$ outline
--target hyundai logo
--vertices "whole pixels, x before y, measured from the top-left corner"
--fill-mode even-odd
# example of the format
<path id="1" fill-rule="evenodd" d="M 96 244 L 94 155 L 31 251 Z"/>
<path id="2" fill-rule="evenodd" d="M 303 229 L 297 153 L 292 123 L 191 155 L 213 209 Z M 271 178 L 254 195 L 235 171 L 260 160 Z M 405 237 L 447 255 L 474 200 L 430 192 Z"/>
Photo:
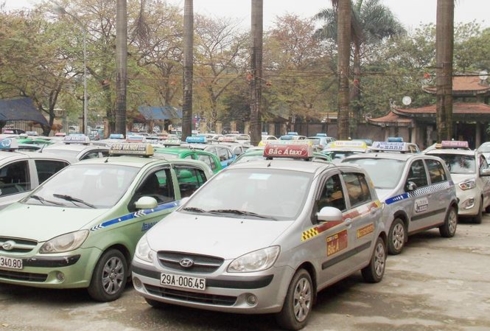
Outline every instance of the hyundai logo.
<path id="1" fill-rule="evenodd" d="M 188 258 L 184 258 L 180 260 L 179 264 L 184 268 L 189 268 L 193 266 L 194 265 L 194 261 L 192 259 Z"/>
<path id="2" fill-rule="evenodd" d="M 15 245 L 15 242 L 11 240 L 4 242 L 1 246 L 3 249 L 9 251 L 13 249 Z"/>

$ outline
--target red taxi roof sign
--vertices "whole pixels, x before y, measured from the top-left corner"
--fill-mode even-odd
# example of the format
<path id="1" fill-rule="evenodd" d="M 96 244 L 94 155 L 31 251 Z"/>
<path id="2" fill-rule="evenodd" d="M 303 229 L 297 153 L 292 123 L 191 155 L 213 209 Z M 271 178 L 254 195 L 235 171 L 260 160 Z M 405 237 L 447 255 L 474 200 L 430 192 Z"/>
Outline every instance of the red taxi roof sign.
<path id="1" fill-rule="evenodd" d="M 267 158 L 287 158 L 304 159 L 308 159 L 313 157 L 313 150 L 312 145 L 307 143 L 299 144 L 284 144 L 270 143 L 265 146 L 263 156 Z"/>
<path id="2" fill-rule="evenodd" d="M 441 148 L 469 148 L 469 146 L 468 141 L 464 141 L 448 140 L 445 140 L 441 141 Z"/>

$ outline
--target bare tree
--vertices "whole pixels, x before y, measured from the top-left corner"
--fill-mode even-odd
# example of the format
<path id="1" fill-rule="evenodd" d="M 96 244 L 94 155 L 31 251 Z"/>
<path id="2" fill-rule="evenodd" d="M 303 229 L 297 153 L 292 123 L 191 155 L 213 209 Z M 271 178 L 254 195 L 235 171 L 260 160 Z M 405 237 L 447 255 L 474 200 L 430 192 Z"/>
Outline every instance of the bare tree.
<path id="1" fill-rule="evenodd" d="M 192 111 L 193 67 L 193 28 L 194 23 L 193 10 L 193 0 L 185 0 L 184 9 L 184 61 L 183 104 L 182 133 L 182 138 L 184 141 L 187 137 L 192 135 Z"/>
<path id="2" fill-rule="evenodd" d="M 251 73 L 252 77 L 251 82 L 251 112 L 250 116 L 251 122 L 250 128 L 251 142 L 252 145 L 258 145 L 261 139 L 261 106 L 262 84 L 262 63 L 263 41 L 263 0 L 252 0 L 251 17 L 251 33 L 252 39 L 251 62 Z"/>
<path id="3" fill-rule="evenodd" d="M 436 32 L 436 93 L 437 97 L 436 112 L 436 120 L 438 141 L 445 140 L 450 140 L 452 137 L 453 125 L 452 86 L 454 37 L 454 0 L 437 0 L 437 7 Z"/>

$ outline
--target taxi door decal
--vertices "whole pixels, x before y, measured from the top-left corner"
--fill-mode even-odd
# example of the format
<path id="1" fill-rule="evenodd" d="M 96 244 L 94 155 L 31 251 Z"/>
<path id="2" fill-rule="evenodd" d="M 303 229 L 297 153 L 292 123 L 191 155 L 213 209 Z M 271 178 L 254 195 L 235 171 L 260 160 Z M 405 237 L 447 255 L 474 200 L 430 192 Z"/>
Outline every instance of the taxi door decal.
<path id="1" fill-rule="evenodd" d="M 347 248 L 348 244 L 348 235 L 347 230 L 344 230 L 326 238 L 327 254 L 327 256 L 330 256 L 339 252 Z"/>
<path id="2" fill-rule="evenodd" d="M 101 229 L 123 222 L 131 220 L 165 210 L 174 208 L 179 206 L 180 201 L 174 201 L 169 203 L 158 205 L 156 208 L 152 209 L 141 210 L 131 213 L 124 215 L 120 217 L 108 220 L 100 224 L 95 226 L 89 230 L 94 231 Z"/>

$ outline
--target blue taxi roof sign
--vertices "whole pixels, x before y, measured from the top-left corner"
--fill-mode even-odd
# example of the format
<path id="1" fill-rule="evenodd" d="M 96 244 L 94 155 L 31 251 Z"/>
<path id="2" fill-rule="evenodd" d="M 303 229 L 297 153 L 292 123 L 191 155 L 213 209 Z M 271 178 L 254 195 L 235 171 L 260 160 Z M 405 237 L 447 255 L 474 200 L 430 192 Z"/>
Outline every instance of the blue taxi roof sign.
<path id="1" fill-rule="evenodd" d="M 124 139 L 124 134 L 118 133 L 112 133 L 109 135 L 109 139 Z"/>
<path id="2" fill-rule="evenodd" d="M 305 143 L 292 143 L 294 144 L 276 143 L 272 142 L 265 145 L 263 156 L 267 158 L 284 158 L 305 159 L 309 159 L 313 157 L 313 148 L 311 144 Z"/>
<path id="3" fill-rule="evenodd" d="M 207 138 L 204 136 L 188 136 L 186 139 L 186 143 L 197 143 L 206 144 L 207 142 Z"/>
<path id="4" fill-rule="evenodd" d="M 460 148 L 469 149 L 469 146 L 468 141 L 447 140 L 446 140 L 442 140 L 441 143 L 440 147 L 443 148 Z"/>
<path id="5" fill-rule="evenodd" d="M 298 132 L 287 132 L 287 135 L 298 135 Z"/>
<path id="6" fill-rule="evenodd" d="M 387 141 L 390 142 L 403 142 L 403 137 L 388 137 Z"/>
<path id="7" fill-rule="evenodd" d="M 153 146 L 149 143 L 115 143 L 110 146 L 109 154 L 114 156 L 128 155 L 147 156 L 145 157 L 153 156 L 154 152 Z"/>
<path id="8" fill-rule="evenodd" d="M 325 133 L 316 133 L 316 136 L 319 137 L 327 137 L 327 134 Z"/>
<path id="9" fill-rule="evenodd" d="M 63 138 L 63 142 L 66 144 L 88 144 L 91 142 L 88 136 L 87 136 L 83 134 L 72 134 L 68 135 Z"/>
<path id="10" fill-rule="evenodd" d="M 392 152 L 411 153 L 416 153 L 420 152 L 419 148 L 414 143 L 400 142 L 379 141 L 375 141 L 372 145 L 370 149 L 370 150 L 375 151 L 388 151 Z"/>
<path id="11" fill-rule="evenodd" d="M 5 139 L 0 139 L 0 150 L 5 151 L 12 151 L 18 149 L 19 146 L 18 145 L 17 139 L 13 138 L 3 138 Z"/>
<path id="12" fill-rule="evenodd" d="M 128 135 L 126 139 L 126 142 L 129 143 L 144 143 L 146 142 L 146 138 L 144 136 L 140 135 Z"/>

